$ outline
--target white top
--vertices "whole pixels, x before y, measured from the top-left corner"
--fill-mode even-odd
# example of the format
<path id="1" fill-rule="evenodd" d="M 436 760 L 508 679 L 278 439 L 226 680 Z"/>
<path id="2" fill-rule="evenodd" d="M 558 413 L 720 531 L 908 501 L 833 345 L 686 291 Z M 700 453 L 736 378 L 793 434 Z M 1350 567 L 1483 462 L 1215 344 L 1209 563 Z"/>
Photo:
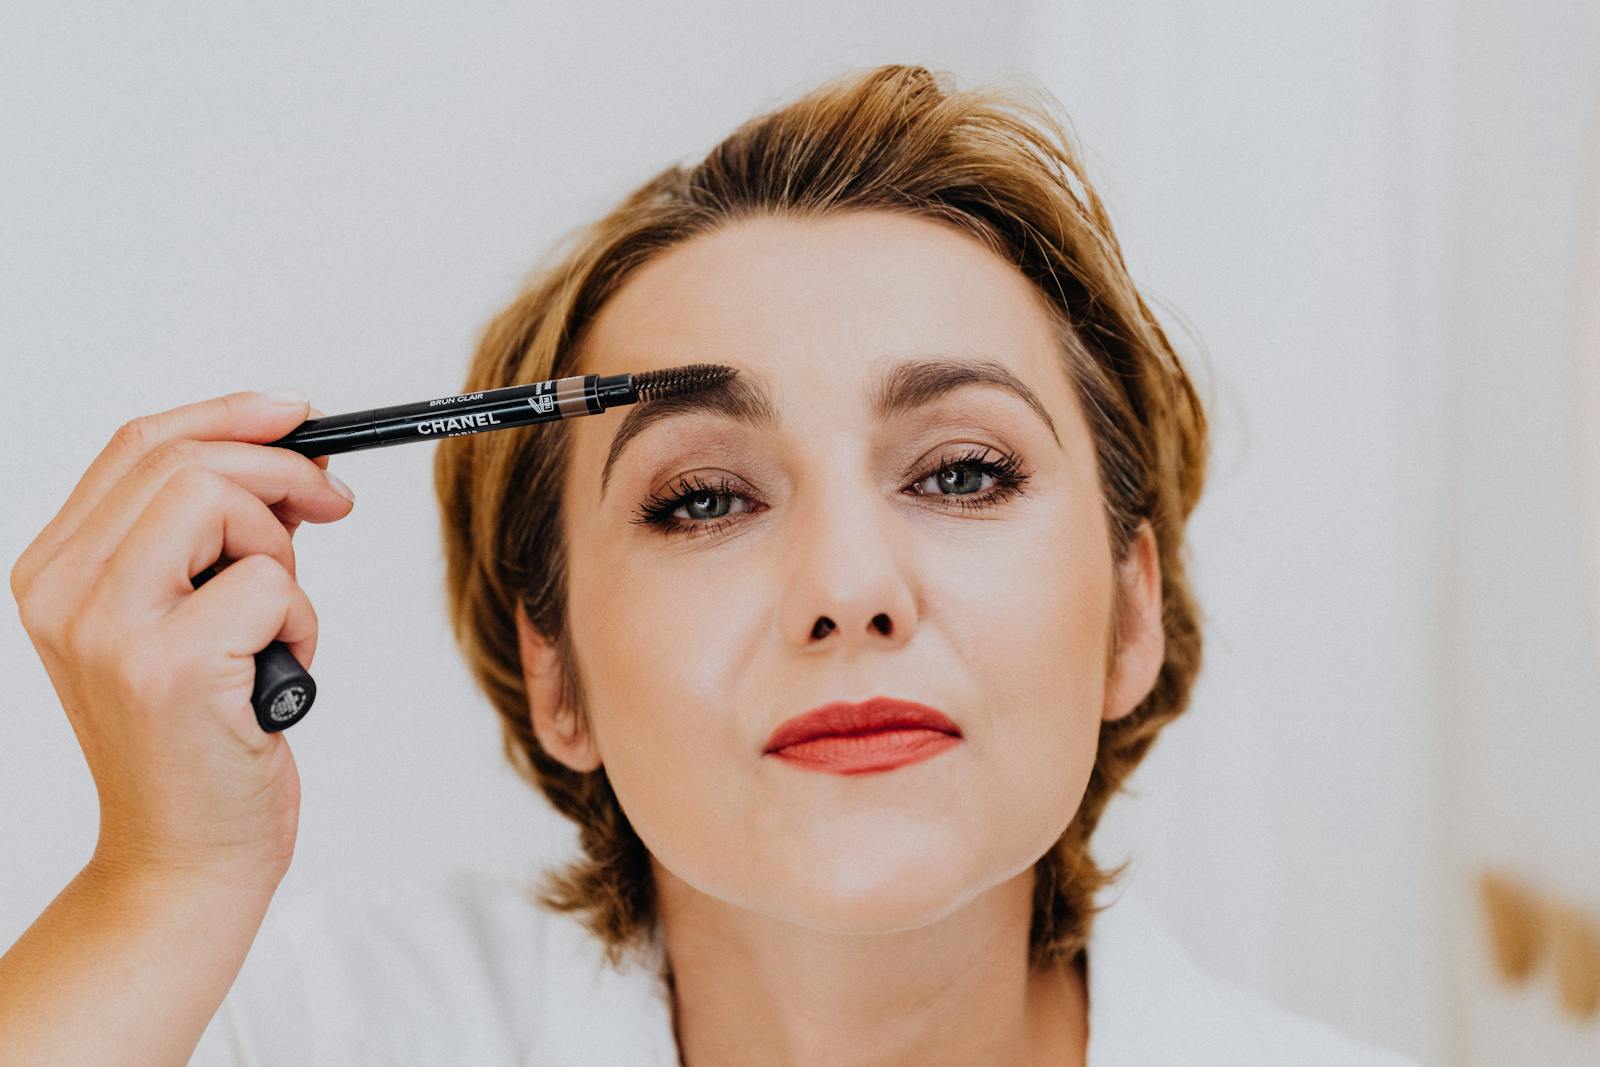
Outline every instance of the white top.
<path id="1" fill-rule="evenodd" d="M 539 907 L 514 877 L 463 869 L 444 876 L 423 876 L 354 891 L 303 893 L 274 899 L 244 965 L 190 1061 L 192 1067 L 353 1067 L 436 1064 L 532 1067 L 578 1066 L 679 1067 L 668 993 L 660 976 L 661 944 L 628 959 L 622 974 L 606 965 L 600 945 L 573 917 Z M 1355 1041 L 1325 1023 L 1290 1013 L 1264 997 L 1203 973 L 1125 886 L 1120 897 L 1096 918 L 1088 947 L 1089 1067 L 1253 1067 L 1418 1067 L 1415 1060 Z"/>

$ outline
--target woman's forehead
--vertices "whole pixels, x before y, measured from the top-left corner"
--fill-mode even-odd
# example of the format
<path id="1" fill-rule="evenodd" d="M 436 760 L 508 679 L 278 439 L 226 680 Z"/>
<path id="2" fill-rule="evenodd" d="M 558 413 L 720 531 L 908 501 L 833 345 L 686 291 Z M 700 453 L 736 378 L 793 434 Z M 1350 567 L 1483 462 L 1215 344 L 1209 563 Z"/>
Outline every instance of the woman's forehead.
<path id="1" fill-rule="evenodd" d="M 744 219 L 675 246 L 637 268 L 606 302 L 586 333 L 578 373 L 634 373 L 698 362 L 725 363 L 738 368 L 780 406 L 802 404 L 820 390 L 845 391 L 863 398 L 878 391 L 894 365 L 913 359 L 966 358 L 1003 367 L 1041 396 L 1063 383 L 1056 328 L 1043 297 L 1020 272 L 972 236 L 942 222 L 878 210 L 814 218 Z"/>

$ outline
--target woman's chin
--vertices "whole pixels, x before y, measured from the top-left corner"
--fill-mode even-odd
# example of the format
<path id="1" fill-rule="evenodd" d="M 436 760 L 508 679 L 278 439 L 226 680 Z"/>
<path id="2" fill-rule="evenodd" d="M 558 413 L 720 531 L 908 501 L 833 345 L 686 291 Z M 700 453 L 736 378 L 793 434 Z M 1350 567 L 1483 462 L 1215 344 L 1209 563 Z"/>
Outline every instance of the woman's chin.
<path id="1" fill-rule="evenodd" d="M 890 933 L 918 928 L 944 919 L 1031 864 L 1038 852 L 1017 851 L 1014 863 L 993 854 L 994 841 L 976 842 L 968 836 L 971 828 L 903 817 L 888 824 L 844 820 L 777 842 L 770 835 L 755 847 L 726 849 L 707 856 L 698 846 L 676 864 L 665 861 L 672 878 L 706 896 L 738 908 L 822 932 L 849 934 Z"/>
<path id="2" fill-rule="evenodd" d="M 917 928 L 946 917 L 980 893 L 983 889 L 948 852 L 882 849 L 872 854 L 835 853 L 800 870 L 792 870 L 772 887 L 782 895 L 762 909 L 802 926 L 821 931 L 858 934 L 885 933 Z M 944 857 L 944 864 L 929 862 L 931 857 Z"/>

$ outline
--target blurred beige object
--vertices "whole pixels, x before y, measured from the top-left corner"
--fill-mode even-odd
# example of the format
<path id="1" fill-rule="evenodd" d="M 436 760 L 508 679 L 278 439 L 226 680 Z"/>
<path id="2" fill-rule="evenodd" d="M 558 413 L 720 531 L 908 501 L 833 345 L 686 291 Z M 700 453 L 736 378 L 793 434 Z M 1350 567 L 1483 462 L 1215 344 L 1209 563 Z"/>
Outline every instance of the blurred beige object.
<path id="1" fill-rule="evenodd" d="M 1536 898 L 1529 892 L 1509 878 L 1491 871 L 1480 874 L 1479 885 L 1495 962 L 1500 975 L 1509 983 L 1521 983 L 1531 975 L 1541 953 L 1545 929 L 1543 910 Z"/>
<path id="2" fill-rule="evenodd" d="M 1565 905 L 1552 903 L 1546 907 L 1551 952 L 1555 965 L 1561 1004 L 1568 1013 L 1579 1019 L 1591 1018 L 1600 1012 L 1600 929 L 1595 922 L 1581 912 Z"/>
<path id="3" fill-rule="evenodd" d="M 1562 1009 L 1579 1020 L 1593 1018 L 1600 1010 L 1600 925 L 1579 909 L 1561 902 L 1541 901 L 1536 894 L 1509 877 L 1493 871 L 1483 871 L 1479 878 L 1479 887 L 1496 969 L 1508 985 L 1525 983 L 1546 954 L 1551 959 Z"/>

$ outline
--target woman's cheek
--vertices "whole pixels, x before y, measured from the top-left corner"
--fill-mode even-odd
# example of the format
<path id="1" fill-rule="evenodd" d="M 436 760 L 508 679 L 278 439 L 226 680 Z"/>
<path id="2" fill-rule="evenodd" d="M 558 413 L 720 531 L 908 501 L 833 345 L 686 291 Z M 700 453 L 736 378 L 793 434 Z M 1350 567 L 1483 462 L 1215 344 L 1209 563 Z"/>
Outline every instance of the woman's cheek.
<path id="1" fill-rule="evenodd" d="M 703 819 L 719 791 L 732 787 L 742 739 L 751 727 L 738 721 L 738 696 L 750 682 L 734 675 L 746 642 L 731 628 L 737 624 L 721 590 L 698 597 L 693 589 L 670 589 L 641 582 L 614 625 L 599 630 L 589 647 L 604 649 L 591 687 L 602 753 L 615 789 L 631 819 L 671 834 L 674 822 Z"/>
<path id="2" fill-rule="evenodd" d="M 972 629 L 987 635 L 977 656 L 990 706 L 998 759 L 1010 764 L 1013 784 L 1038 798 L 1054 796 L 1058 810 L 1075 811 L 1096 752 L 1104 682 L 1104 636 L 1108 618 L 1109 582 L 1091 561 L 1072 554 L 1071 539 L 1059 533 L 1022 548 L 999 571 L 1004 583 L 993 592 L 1002 605 L 992 609 L 988 625 Z"/>

